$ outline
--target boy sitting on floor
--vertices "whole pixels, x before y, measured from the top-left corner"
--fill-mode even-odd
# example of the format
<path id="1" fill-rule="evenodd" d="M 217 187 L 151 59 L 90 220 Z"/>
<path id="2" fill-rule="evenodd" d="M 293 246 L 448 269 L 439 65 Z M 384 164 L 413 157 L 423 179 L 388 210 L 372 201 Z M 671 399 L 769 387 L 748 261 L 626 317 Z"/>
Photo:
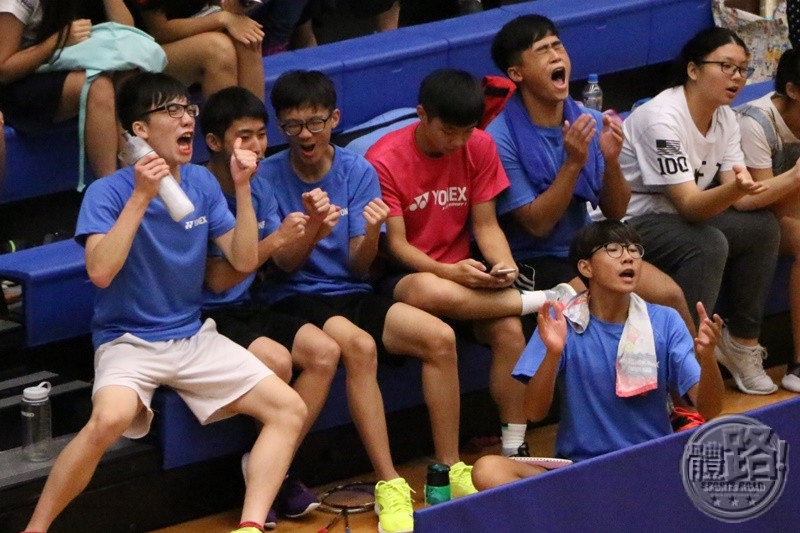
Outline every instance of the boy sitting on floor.
<path id="1" fill-rule="evenodd" d="M 559 385 L 560 420 L 556 442 L 556 455 L 576 461 L 587 459 L 673 433 L 665 406 L 670 389 L 687 399 L 708 420 L 720 413 L 724 385 L 713 353 L 721 334 L 722 322 L 718 315 L 709 318 L 702 304 L 697 304 L 700 327 L 694 342 L 677 312 L 671 308 L 647 303 L 633 292 L 638 284 L 644 252 L 638 234 L 627 225 L 613 221 L 604 221 L 584 227 L 571 245 L 570 256 L 588 290 L 564 305 L 549 301 L 538 315 L 538 328 L 513 372 L 514 377 L 526 383 L 525 412 L 532 421 L 542 420 L 550 410 L 557 380 Z M 474 465 L 473 482 L 478 489 L 485 489 L 541 473 L 543 468 L 496 456 L 485 456 Z"/>

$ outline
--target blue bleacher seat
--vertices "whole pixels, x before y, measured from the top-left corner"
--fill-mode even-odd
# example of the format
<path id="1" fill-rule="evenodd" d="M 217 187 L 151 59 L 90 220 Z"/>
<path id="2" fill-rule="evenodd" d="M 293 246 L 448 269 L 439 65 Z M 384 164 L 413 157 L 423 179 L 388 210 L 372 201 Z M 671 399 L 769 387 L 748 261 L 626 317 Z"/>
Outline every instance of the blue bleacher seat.
<path id="1" fill-rule="evenodd" d="M 88 334 L 93 310 L 96 288 L 88 278 L 85 267 L 84 249 L 71 239 L 11 253 L 0 255 L 0 279 L 16 280 L 21 286 L 25 340 L 26 346 L 36 346 Z"/>

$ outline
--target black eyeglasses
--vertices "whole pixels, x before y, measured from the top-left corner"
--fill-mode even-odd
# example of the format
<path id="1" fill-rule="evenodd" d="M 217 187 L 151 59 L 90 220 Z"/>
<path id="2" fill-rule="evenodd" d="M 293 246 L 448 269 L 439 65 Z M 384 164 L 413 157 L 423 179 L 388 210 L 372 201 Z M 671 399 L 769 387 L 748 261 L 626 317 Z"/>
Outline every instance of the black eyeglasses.
<path id="1" fill-rule="evenodd" d="M 196 104 L 190 104 L 168 103 L 145 112 L 143 115 L 147 115 L 156 112 L 162 112 L 166 111 L 171 118 L 181 118 L 186 113 L 188 113 L 190 117 L 197 117 L 199 114 L 199 106 Z"/>
<path id="2" fill-rule="evenodd" d="M 601 249 L 605 249 L 606 253 L 612 258 L 616 259 L 622 257 L 624 249 L 626 250 L 632 259 L 639 259 L 643 257 L 644 251 L 643 246 L 640 244 L 626 243 L 628 244 L 610 242 L 596 247 L 592 249 L 590 256 L 592 255 Z"/>
<path id="3" fill-rule="evenodd" d="M 289 121 L 281 123 L 280 126 L 281 130 L 288 136 L 296 136 L 300 134 L 305 127 L 310 133 L 319 133 L 324 130 L 327 122 L 332 116 L 332 111 L 326 118 L 314 117 L 306 121 Z"/>
<path id="4" fill-rule="evenodd" d="M 697 61 L 696 64 L 716 64 L 720 65 L 721 71 L 728 76 L 732 78 L 737 71 L 741 77 L 745 79 L 749 78 L 754 72 L 754 67 L 748 66 L 741 67 L 732 63 L 723 61 Z"/>

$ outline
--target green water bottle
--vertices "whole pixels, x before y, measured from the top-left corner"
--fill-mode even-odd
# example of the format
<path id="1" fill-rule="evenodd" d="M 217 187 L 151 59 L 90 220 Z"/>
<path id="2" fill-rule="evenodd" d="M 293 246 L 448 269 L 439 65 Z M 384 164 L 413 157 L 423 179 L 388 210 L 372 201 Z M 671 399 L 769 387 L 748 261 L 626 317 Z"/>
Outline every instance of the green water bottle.
<path id="1" fill-rule="evenodd" d="M 429 465 L 427 473 L 427 478 L 425 488 L 425 501 L 427 505 L 432 505 L 451 500 L 451 490 L 449 478 L 450 466 L 438 463 Z"/>

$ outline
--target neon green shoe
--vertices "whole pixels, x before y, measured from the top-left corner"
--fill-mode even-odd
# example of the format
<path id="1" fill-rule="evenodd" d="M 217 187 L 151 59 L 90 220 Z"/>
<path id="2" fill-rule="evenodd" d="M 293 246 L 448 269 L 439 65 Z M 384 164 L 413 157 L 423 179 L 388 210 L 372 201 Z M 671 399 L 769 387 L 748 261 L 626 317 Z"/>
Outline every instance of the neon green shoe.
<path id="1" fill-rule="evenodd" d="M 473 467 L 467 465 L 463 462 L 458 462 L 450 467 L 449 477 L 451 488 L 451 497 L 456 498 L 472 494 L 478 492 L 474 486 L 472 480 L 472 473 Z"/>
<path id="2" fill-rule="evenodd" d="M 379 481 L 375 488 L 375 511 L 379 518 L 378 531 L 382 533 L 413 533 L 413 507 L 411 495 L 412 490 L 404 478 L 396 478 L 390 481 Z"/>

